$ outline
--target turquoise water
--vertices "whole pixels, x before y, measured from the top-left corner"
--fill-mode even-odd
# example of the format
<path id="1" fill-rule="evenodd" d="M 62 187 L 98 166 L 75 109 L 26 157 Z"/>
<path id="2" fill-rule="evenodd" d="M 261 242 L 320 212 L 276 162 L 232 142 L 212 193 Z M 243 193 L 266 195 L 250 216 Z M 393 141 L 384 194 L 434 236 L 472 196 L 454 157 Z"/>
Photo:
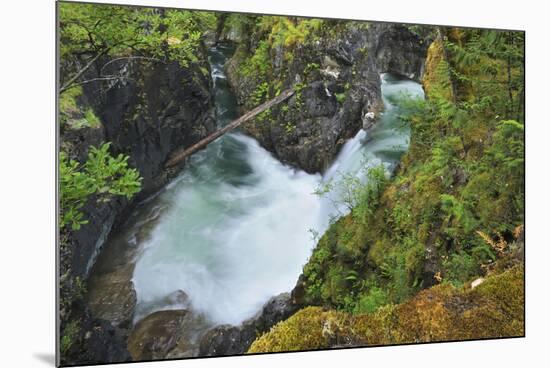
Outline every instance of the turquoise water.
<path id="1" fill-rule="evenodd" d="M 391 98 L 403 92 L 422 97 L 422 86 L 411 81 L 397 79 L 389 75 L 382 75 L 382 90 L 384 97 L 385 111 L 375 127 L 367 133 L 362 130 L 344 145 L 337 159 L 324 175 L 312 175 L 282 164 L 253 139 L 237 132 L 227 134 L 191 157 L 185 170 L 147 208 L 161 208 L 153 218 L 148 235 L 141 240 L 133 277 L 138 301 L 135 320 L 155 310 L 182 308 L 178 303 L 166 297 L 181 289 L 188 295 L 193 308 L 214 323 L 237 324 L 254 315 L 270 297 L 292 289 L 314 246 L 311 230 L 321 233 L 325 231 L 331 219 L 343 215 L 347 210 L 338 204 L 339 193 L 337 189 L 322 198 L 314 194 L 319 185 L 330 180 L 336 182 L 345 174 L 352 174 L 364 181 L 365 168 L 382 164 L 390 171 L 408 147 L 409 131 L 398 118 L 398 108 L 391 103 Z M 215 87 L 218 124 L 222 126 L 237 116 L 236 102 L 225 80 L 223 65 L 232 50 L 222 47 L 210 49 L 210 59 Z"/>

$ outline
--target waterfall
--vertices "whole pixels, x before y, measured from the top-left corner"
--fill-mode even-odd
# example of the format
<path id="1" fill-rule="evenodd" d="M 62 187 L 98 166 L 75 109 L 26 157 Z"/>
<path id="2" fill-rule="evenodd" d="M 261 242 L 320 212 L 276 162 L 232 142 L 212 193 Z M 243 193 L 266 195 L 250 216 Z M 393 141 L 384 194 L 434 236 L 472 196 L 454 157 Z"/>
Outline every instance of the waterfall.
<path id="1" fill-rule="evenodd" d="M 133 281 L 137 295 L 136 320 L 156 310 L 183 308 L 180 300 L 168 297 L 181 290 L 186 293 L 193 308 L 215 324 L 238 324 L 257 313 L 270 297 L 292 289 L 315 244 L 311 230 L 322 234 L 329 227 L 330 219 L 346 212 L 336 204 L 339 195 L 337 188 L 321 198 L 314 193 L 319 186 L 329 181 L 336 181 L 344 175 L 354 175 L 364 181 L 366 177 L 364 167 L 383 165 L 390 171 L 408 147 L 409 131 L 399 122 L 398 112 L 389 99 L 404 91 L 419 96 L 423 90 L 417 83 L 395 79 L 389 75 L 383 75 L 382 91 L 384 95 L 385 111 L 376 126 L 367 133 L 362 130 L 344 145 L 338 157 L 324 175 L 314 175 L 283 165 L 253 139 L 239 133 L 229 133 L 212 143 L 204 150 L 192 156 L 185 170 L 154 200 L 163 210 L 142 243 L 133 274 Z M 215 87 L 218 123 L 222 125 L 237 117 L 236 102 L 228 87 L 223 70 L 226 54 L 222 46 L 211 50 L 212 75 Z"/>

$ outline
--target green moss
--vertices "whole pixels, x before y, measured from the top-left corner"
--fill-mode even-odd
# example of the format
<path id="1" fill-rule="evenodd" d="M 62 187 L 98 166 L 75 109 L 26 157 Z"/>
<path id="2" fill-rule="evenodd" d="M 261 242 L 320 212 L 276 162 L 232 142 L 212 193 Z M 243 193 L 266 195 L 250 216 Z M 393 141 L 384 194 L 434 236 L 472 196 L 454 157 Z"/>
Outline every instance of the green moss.
<path id="1" fill-rule="evenodd" d="M 287 122 L 284 126 L 285 131 L 287 134 L 291 134 L 295 131 L 296 127 L 292 122 Z"/>
<path id="2" fill-rule="evenodd" d="M 248 352 L 251 353 L 318 349 L 325 347 L 330 344 L 331 338 L 335 337 L 340 329 L 344 327 L 341 313 L 333 311 L 325 311 L 321 308 L 317 307 L 308 307 L 301 310 L 287 320 L 279 323 L 272 328 L 271 331 L 263 335 L 252 344 Z"/>
<path id="3" fill-rule="evenodd" d="M 367 293 L 363 294 L 358 298 L 358 302 L 354 307 L 353 311 L 355 314 L 368 313 L 374 313 L 381 307 L 388 304 L 389 297 L 388 292 L 378 286 L 374 286 L 369 289 Z"/>
<path id="4" fill-rule="evenodd" d="M 64 329 L 60 341 L 60 348 L 61 354 L 67 354 L 67 353 L 75 343 L 80 329 L 78 321 L 74 320 L 68 323 Z"/>
<path id="5" fill-rule="evenodd" d="M 67 90 L 60 94 L 59 99 L 59 116 L 60 124 L 63 125 L 70 119 L 73 119 L 81 114 L 77 103 L 78 99 L 82 94 L 82 90 L 81 86 L 77 86 Z"/>
<path id="6" fill-rule="evenodd" d="M 423 85 L 429 99 L 437 95 L 442 96 L 448 100 L 451 100 L 452 91 L 447 71 L 446 72 L 447 65 L 444 59 L 444 55 L 443 42 L 439 40 L 436 40 L 429 46 L 426 61 L 425 72 L 423 80 Z"/>
<path id="7" fill-rule="evenodd" d="M 488 91 L 484 82 L 495 68 L 504 74 L 505 61 L 496 62 L 479 59 L 488 69 L 472 64 L 465 65 L 464 60 L 487 51 L 478 49 L 470 50 L 469 43 L 455 43 L 436 41 L 429 50 L 425 83 L 428 101 L 399 100 L 403 119 L 409 121 L 411 128 L 411 144 L 408 152 L 402 159 L 400 169 L 390 181 L 378 177 L 379 186 L 360 186 L 351 178 L 340 183 L 350 195 L 345 204 L 352 210 L 351 214 L 339 220 L 327 230 L 304 269 L 306 301 L 348 311 L 371 310 L 384 304 L 404 302 L 426 286 L 425 282 L 442 282 L 457 286 L 485 273 L 486 269 L 497 260 L 497 253 L 476 232 L 481 231 L 496 239 L 503 236 L 510 240 L 514 229 L 523 222 L 524 194 L 524 123 L 513 120 L 495 121 L 495 116 L 506 116 L 505 102 L 510 98 L 499 90 Z M 477 44 L 484 36 L 490 44 L 492 35 L 467 31 L 452 37 L 458 38 L 471 37 Z M 457 94 L 453 97 L 451 81 L 455 84 Z M 484 104 L 488 97 L 492 103 Z M 429 280 L 430 272 L 435 279 Z"/>
<path id="8" fill-rule="evenodd" d="M 87 127 L 96 128 L 102 125 L 99 119 L 91 108 L 84 109 L 79 105 L 78 101 L 83 92 L 81 86 L 76 86 L 69 89 L 60 94 L 59 101 L 59 110 L 60 122 L 62 126 L 67 126 L 72 129 L 79 129 Z"/>
<path id="9" fill-rule="evenodd" d="M 69 89 L 60 94 L 59 103 L 59 108 L 61 113 L 68 114 L 73 113 L 78 111 L 77 103 L 77 99 L 82 95 L 82 86 L 78 86 Z"/>
<path id="10" fill-rule="evenodd" d="M 85 119 L 88 127 L 96 128 L 100 126 L 101 124 L 100 120 L 99 119 L 91 108 L 90 108 L 85 111 Z"/>
<path id="11" fill-rule="evenodd" d="M 344 343 L 362 345 L 384 345 L 425 342 L 520 336 L 524 336 L 524 298 L 523 267 L 517 266 L 504 272 L 490 276 L 480 285 L 473 289 L 467 285 L 463 287 L 454 287 L 450 285 L 439 285 L 423 291 L 405 303 L 380 307 L 385 293 L 379 289 L 373 289 L 364 299 L 365 314 L 354 315 L 318 307 L 307 307 L 299 311 L 288 319 L 275 325 L 271 330 L 258 338 L 250 347 L 249 353 L 290 351 L 330 348 Z"/>

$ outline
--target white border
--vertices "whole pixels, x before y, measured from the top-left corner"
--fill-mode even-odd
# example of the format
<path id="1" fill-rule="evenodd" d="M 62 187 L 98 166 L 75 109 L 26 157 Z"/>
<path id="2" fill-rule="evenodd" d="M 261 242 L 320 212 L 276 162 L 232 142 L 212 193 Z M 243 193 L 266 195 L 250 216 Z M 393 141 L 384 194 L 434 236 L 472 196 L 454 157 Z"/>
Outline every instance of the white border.
<path id="1" fill-rule="evenodd" d="M 550 261 L 548 235 L 545 228 L 549 205 L 546 187 L 548 172 L 546 142 L 550 136 L 548 113 L 548 54 L 548 11 L 544 9 L 544 2 L 457 0 L 451 2 L 419 0 L 390 0 L 386 1 L 330 0 L 303 1 L 291 0 L 129 0 L 120 3 L 327 17 L 520 29 L 527 31 L 527 267 L 527 338 L 522 339 L 361 349 L 329 352 L 316 352 L 119 365 L 117 367 L 264 367 L 299 366 L 332 367 L 342 365 L 395 366 L 399 364 L 409 367 L 443 366 L 447 367 L 484 366 L 518 367 L 542 357 L 547 348 L 548 304 L 547 265 Z M 54 144 L 55 140 L 54 119 L 55 96 L 54 91 L 54 0 L 16 1 L 2 3 L 0 27 L 1 43 L 0 69 L 2 94 L 0 133 L 0 205 L 2 210 L 0 260 L 0 347 L 0 365 L 6 367 L 37 367 L 53 365 L 54 343 L 55 288 L 54 279 L 55 232 L 54 227 Z"/>

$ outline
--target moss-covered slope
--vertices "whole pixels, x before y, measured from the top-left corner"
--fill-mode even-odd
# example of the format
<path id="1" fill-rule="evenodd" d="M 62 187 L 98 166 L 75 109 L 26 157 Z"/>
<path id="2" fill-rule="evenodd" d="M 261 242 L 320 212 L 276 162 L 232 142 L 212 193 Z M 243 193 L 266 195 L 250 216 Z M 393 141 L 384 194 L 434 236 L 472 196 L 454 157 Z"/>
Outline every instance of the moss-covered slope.
<path id="1" fill-rule="evenodd" d="M 397 305 L 388 305 L 371 314 L 354 315 L 320 307 L 305 307 L 287 320 L 278 324 L 252 344 L 249 353 L 318 349 L 359 345 L 364 346 L 490 338 L 524 336 L 524 274 L 522 266 L 515 266 L 507 271 L 491 276 L 474 289 L 469 285 L 458 288 L 448 284 L 438 285 L 421 292 L 405 303 Z"/>
<path id="2" fill-rule="evenodd" d="M 307 307 L 260 339 L 251 348 L 252 352 L 308 349 L 346 344 L 384 344 L 523 335 L 523 270 L 517 263 L 522 263 L 524 206 L 523 35 L 512 32 L 446 29 L 440 28 L 428 52 L 424 85 L 428 101 L 404 101 L 405 118 L 411 124 L 411 145 L 395 176 L 389 180 L 371 180 L 362 191 L 376 195 L 365 196 L 348 215 L 334 223 L 321 238 L 293 292 L 295 302 L 304 306 L 319 306 L 327 309 Z M 471 291 L 459 289 L 464 285 L 492 273 L 492 280 Z M 344 333 L 334 341 L 331 334 L 322 334 L 323 328 L 329 329 L 332 320 Z"/>

